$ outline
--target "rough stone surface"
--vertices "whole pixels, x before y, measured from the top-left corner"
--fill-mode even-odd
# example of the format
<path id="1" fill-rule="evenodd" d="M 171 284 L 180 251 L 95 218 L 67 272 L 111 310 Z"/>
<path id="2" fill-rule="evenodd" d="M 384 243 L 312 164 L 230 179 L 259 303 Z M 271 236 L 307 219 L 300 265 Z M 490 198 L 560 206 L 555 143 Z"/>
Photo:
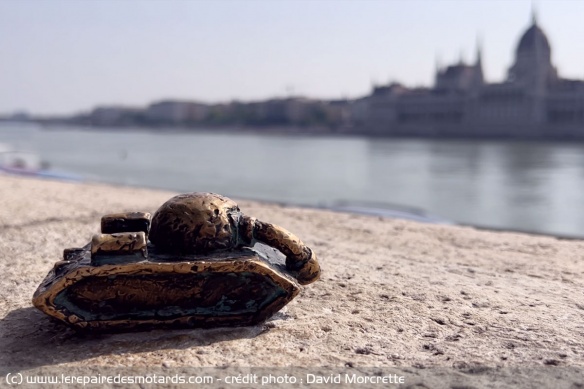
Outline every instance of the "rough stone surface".
<path id="1" fill-rule="evenodd" d="M 61 260 L 63 248 L 85 245 L 99 229 L 100 216 L 109 213 L 132 211 L 152 212 L 175 193 L 133 188 L 70 183 L 0 176 L 0 339 L 0 365 L 3 373 L 47 371 L 56 366 L 78 372 L 118 367 L 174 369 L 204 366 L 223 367 L 285 367 L 340 368 L 356 371 L 370 367 L 403 371 L 410 386 L 455 387 L 460 381 L 469 387 L 527 386 L 536 381 L 540 387 L 584 387 L 584 242 L 511 233 L 480 231 L 466 227 L 441 226 L 244 201 L 237 201 L 245 213 L 282 226 L 296 234 L 318 254 L 323 272 L 320 280 L 304 289 L 296 299 L 267 323 L 254 327 L 145 332 L 83 336 L 54 322 L 31 306 L 33 292 L 55 262 Z M 449 379 L 432 382 L 440 374 Z M 191 188 L 201 192 L 207 188 Z"/>

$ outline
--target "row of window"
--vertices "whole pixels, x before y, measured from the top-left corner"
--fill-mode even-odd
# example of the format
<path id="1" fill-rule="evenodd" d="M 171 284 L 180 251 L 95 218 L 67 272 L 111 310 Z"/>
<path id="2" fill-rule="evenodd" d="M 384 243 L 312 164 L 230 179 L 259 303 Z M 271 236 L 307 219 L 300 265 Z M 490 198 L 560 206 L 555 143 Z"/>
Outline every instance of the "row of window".
<path id="1" fill-rule="evenodd" d="M 464 116 L 462 112 L 443 112 L 421 113 L 409 113 L 401 112 L 403 113 L 398 113 L 397 118 L 398 123 L 406 124 L 409 123 L 461 123 Z"/>
<path id="2" fill-rule="evenodd" d="M 584 110 L 577 110 L 575 111 L 548 111 L 547 116 L 549 123 L 584 123 Z"/>

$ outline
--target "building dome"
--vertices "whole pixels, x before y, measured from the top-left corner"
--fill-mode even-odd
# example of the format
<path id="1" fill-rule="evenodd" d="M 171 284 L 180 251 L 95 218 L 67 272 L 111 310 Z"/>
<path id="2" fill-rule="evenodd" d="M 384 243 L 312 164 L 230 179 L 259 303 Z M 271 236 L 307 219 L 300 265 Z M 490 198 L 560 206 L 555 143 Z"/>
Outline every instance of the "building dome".
<path id="1" fill-rule="evenodd" d="M 538 26 L 534 16 L 532 24 L 525 32 L 519 41 L 516 52 L 516 57 L 514 65 L 509 69 L 508 80 L 513 81 L 520 81 L 532 85 L 540 85 L 549 84 L 556 81 L 558 77 L 557 72 L 551 61 L 551 48 L 548 39 L 542 29 Z"/>
<path id="2" fill-rule="evenodd" d="M 536 47 L 540 50 L 543 50 L 544 54 L 549 54 L 551 50 L 548 39 L 542 29 L 534 23 L 523 35 L 520 40 L 517 49 L 517 54 L 522 53 L 529 52 L 533 52 Z"/>

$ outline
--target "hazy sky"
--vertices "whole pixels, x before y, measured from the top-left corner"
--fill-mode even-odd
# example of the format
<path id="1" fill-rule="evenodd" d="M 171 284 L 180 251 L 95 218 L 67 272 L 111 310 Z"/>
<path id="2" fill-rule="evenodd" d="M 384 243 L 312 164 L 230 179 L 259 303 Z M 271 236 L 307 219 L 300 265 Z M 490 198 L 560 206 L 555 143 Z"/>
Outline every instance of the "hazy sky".
<path id="1" fill-rule="evenodd" d="M 24 109 L 34 113 L 70 113 L 88 109 L 99 104 L 143 105 L 164 98 L 191 99 L 214 102 L 234 99 L 249 100 L 290 94 L 326 98 L 355 97 L 369 93 L 372 82 L 383 83 L 394 80 L 413 86 L 432 84 L 437 55 L 445 65 L 458 61 L 461 55 L 468 60 L 474 60 L 477 35 L 481 37 L 486 77 L 492 81 L 501 80 L 510 64 L 519 38 L 530 22 L 531 0 L 466 0 L 320 1 L 312 0 L 218 1 L 122 0 L 111 1 L 35 0 L 0 0 L 0 114 Z M 546 32 L 551 43 L 553 60 L 564 77 L 584 78 L 584 1 L 535 0 L 539 23 Z"/>

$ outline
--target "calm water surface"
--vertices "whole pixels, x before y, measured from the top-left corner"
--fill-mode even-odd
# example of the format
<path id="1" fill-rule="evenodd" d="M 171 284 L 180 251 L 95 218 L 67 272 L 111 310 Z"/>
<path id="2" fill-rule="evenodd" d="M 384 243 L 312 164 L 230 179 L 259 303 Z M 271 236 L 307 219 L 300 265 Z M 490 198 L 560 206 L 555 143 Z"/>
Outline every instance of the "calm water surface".
<path id="1" fill-rule="evenodd" d="M 329 205 L 338 201 L 351 201 L 416 207 L 457 222 L 508 229 L 517 229 L 565 235 L 584 236 L 584 143 L 534 143 L 487 141 L 456 141 L 379 139 L 211 133 L 159 133 L 143 131 L 43 130 L 30 126 L 2 124 L 0 128 L 0 141 L 36 151 L 57 170 L 67 171 L 107 182 L 171 189 L 181 191 L 213 191 L 231 196 L 280 201 L 310 205 Z"/>

